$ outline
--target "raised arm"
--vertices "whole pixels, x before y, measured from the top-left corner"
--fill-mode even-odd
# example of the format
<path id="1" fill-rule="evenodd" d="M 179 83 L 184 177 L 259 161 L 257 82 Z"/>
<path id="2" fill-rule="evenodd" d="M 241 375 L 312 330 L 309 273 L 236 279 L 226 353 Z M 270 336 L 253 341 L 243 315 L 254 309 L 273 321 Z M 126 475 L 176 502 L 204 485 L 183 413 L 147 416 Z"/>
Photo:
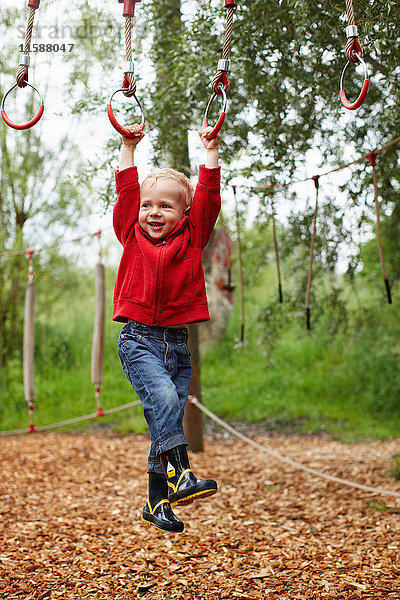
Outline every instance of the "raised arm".
<path id="1" fill-rule="evenodd" d="M 116 190 L 118 194 L 118 198 L 113 211 L 113 222 L 115 234 L 120 242 L 124 245 L 130 231 L 138 217 L 140 198 L 140 190 L 138 180 L 137 170 L 134 164 L 134 150 L 139 141 L 143 138 L 144 134 L 140 129 L 139 125 L 136 124 L 126 127 L 137 134 L 132 138 L 122 137 L 122 142 L 119 169 L 115 174 L 116 184 Z"/>
<path id="2" fill-rule="evenodd" d="M 127 168 L 134 166 L 134 150 L 136 146 L 145 135 L 138 124 L 134 124 L 126 127 L 126 129 L 135 133 L 135 137 L 130 138 L 122 136 L 122 144 L 121 149 L 119 171 L 121 171 Z"/>
<path id="3" fill-rule="evenodd" d="M 192 228 L 193 237 L 202 249 L 206 246 L 210 238 L 221 207 L 220 188 L 220 169 L 218 164 L 220 136 L 219 134 L 214 138 L 210 140 L 206 139 L 206 135 L 212 128 L 208 127 L 198 133 L 206 150 L 205 164 L 200 166 L 198 182 L 189 216 L 189 222 Z"/>

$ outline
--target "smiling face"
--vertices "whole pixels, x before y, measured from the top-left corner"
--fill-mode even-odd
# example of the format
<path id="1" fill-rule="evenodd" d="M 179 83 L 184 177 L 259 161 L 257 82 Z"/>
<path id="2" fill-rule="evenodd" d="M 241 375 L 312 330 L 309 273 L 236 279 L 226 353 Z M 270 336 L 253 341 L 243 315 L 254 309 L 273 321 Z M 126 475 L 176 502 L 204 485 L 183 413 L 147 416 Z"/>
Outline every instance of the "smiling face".
<path id="1" fill-rule="evenodd" d="M 170 233 L 188 210 L 183 192 L 178 182 L 169 178 L 158 178 L 155 182 L 146 181 L 142 184 L 140 194 L 139 224 L 145 232 L 155 239 L 163 239 Z"/>

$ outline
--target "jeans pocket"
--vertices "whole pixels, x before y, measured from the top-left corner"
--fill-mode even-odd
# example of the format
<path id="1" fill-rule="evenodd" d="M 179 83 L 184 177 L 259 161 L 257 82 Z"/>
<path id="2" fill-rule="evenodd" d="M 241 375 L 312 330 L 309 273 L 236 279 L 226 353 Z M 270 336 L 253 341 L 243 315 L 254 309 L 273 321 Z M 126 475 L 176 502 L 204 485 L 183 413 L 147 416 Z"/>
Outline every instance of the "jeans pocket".
<path id="1" fill-rule="evenodd" d="M 143 337 L 138 334 L 124 333 L 121 333 L 118 339 L 117 343 L 119 351 L 125 352 L 127 348 L 128 345 L 132 342 L 140 342 L 141 338 Z"/>

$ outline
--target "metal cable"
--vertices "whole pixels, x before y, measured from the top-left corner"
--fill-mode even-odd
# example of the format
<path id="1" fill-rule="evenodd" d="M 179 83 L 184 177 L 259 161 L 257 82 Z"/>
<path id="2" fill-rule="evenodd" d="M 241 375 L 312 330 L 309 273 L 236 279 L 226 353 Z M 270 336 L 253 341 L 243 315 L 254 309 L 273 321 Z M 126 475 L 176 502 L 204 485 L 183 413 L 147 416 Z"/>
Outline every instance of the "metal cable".
<path id="1" fill-rule="evenodd" d="M 24 55 L 29 56 L 34 21 L 36 8 L 34 7 L 30 7 L 27 25 L 25 38 L 24 49 Z M 16 80 L 18 87 L 26 87 L 26 82 L 28 79 L 28 65 L 21 65 L 18 71 L 16 76 Z"/>
<path id="2" fill-rule="evenodd" d="M 362 52 L 361 46 L 358 41 L 358 37 L 348 37 L 345 48 L 345 54 L 348 61 L 354 63 L 358 62 L 357 58 L 354 56 L 353 52 L 355 49 L 358 53 Z M 352 0 L 346 0 L 346 8 L 348 23 L 349 26 L 355 26 L 355 18 Z"/>
<path id="3" fill-rule="evenodd" d="M 125 36 L 126 58 L 126 62 L 132 62 L 132 39 L 131 35 L 132 25 L 132 20 L 131 16 L 125 16 Z M 127 72 L 125 76 L 128 83 L 130 88 L 122 93 L 127 97 L 132 97 L 136 92 L 136 81 L 133 73 Z"/>
<path id="4" fill-rule="evenodd" d="M 232 32 L 235 6 L 228 6 L 227 9 L 226 24 L 224 42 L 222 54 L 222 59 L 227 60 L 229 59 L 230 48 L 231 44 Z M 218 83 L 220 82 L 221 78 L 225 72 L 220 70 L 218 70 L 214 76 L 211 83 L 214 93 L 220 93 L 218 89 Z"/>
<path id="5" fill-rule="evenodd" d="M 346 0 L 346 8 L 348 20 L 348 25 L 355 25 L 355 18 L 352 0 Z"/>

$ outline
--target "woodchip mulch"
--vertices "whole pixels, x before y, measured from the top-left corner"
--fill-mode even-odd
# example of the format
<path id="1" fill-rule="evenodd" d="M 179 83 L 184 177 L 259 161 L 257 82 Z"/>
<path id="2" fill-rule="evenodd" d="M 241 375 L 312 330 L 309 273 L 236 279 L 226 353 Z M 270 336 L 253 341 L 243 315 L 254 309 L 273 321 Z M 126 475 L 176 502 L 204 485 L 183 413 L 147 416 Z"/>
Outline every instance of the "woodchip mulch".
<path id="1" fill-rule="evenodd" d="M 206 439 L 206 453 L 192 455 L 192 468 L 200 477 L 213 476 L 218 480 L 220 491 L 218 496 L 175 510 L 185 523 L 184 534 L 167 534 L 141 523 L 141 511 L 146 499 L 146 458 L 149 442 L 145 436 L 116 437 L 112 435 L 51 433 L 0 440 L 2 475 L 0 485 L 1 546 L 0 555 L 0 599 L 116 599 L 187 600 L 250 599 L 254 600 L 339 599 L 400 599 L 400 500 L 374 495 L 316 478 L 271 459 L 252 447 L 220 434 Z M 258 442 L 307 465 L 334 475 L 400 492 L 400 483 L 388 474 L 400 443 L 395 440 L 346 446 L 326 438 L 257 435 Z"/>

